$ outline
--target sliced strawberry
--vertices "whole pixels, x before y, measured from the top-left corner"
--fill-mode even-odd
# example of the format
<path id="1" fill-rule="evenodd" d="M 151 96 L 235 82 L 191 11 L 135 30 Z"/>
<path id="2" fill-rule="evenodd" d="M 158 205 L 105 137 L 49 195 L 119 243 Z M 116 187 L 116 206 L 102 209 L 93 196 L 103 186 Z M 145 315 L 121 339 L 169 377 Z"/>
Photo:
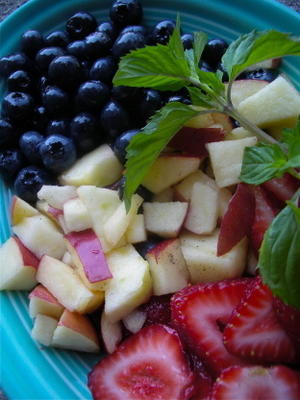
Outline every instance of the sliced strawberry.
<path id="1" fill-rule="evenodd" d="M 296 347 L 298 351 L 298 357 L 300 358 L 300 310 L 286 304 L 281 301 L 278 297 L 274 297 L 273 302 L 273 306 L 278 320 L 282 327 L 287 333 L 293 342 Z M 300 362 L 299 358 L 298 362 Z"/>
<path id="2" fill-rule="evenodd" d="M 152 325 L 143 329 L 122 343 L 114 353 L 101 360 L 93 369 L 89 375 L 88 384 L 95 400 L 186 400 L 190 398 L 194 389 L 193 385 L 194 375 L 189 366 L 185 358 L 180 340 L 176 331 L 164 325 Z"/>
<path id="3" fill-rule="evenodd" d="M 224 338 L 224 343 L 229 352 L 236 356 L 242 357 L 254 362 L 270 363 L 291 362 L 295 361 L 295 349 L 290 339 L 277 320 L 275 312 L 273 309 L 273 295 L 269 288 L 263 284 L 261 278 L 257 277 L 254 283 L 245 294 L 240 303 L 234 311 L 223 332 Z"/>
<path id="4" fill-rule="evenodd" d="M 300 400 L 300 383 L 299 379 L 294 371 L 284 366 L 277 366 L 270 368 L 264 368 L 259 366 L 247 367 L 242 367 L 234 366 L 224 370 L 213 386 L 212 394 L 210 400 Z"/>
<path id="5" fill-rule="evenodd" d="M 262 188 L 262 187 L 258 186 L 253 189 L 255 198 L 255 210 L 254 219 L 251 232 L 251 240 L 253 248 L 257 253 L 262 243 L 262 241 L 265 233 L 272 221 L 275 217 L 279 210 L 280 209 L 275 208 L 268 196 L 267 192 Z"/>
<path id="6" fill-rule="evenodd" d="M 252 278 L 246 279 L 227 280 L 221 281 L 215 283 L 201 284 L 185 288 L 173 296 L 171 300 L 171 307 L 173 322 L 181 335 L 191 348 L 205 363 L 210 373 L 214 376 L 218 376 L 222 369 L 234 365 L 245 365 L 244 361 L 228 352 L 223 343 L 222 329 L 226 324 L 233 310 L 240 301 L 245 289 L 252 280 Z"/>
<path id="7" fill-rule="evenodd" d="M 154 324 L 158 324 L 171 325 L 171 318 L 170 301 L 171 295 L 167 294 L 168 295 L 156 296 L 152 296 L 148 302 L 140 306 L 140 310 L 146 313 L 146 320 L 144 326 L 148 326 Z"/>
<path id="8" fill-rule="evenodd" d="M 196 377 L 194 385 L 195 387 L 195 391 L 193 396 L 190 400 L 204 400 L 208 399 L 211 392 L 212 387 L 213 383 L 213 379 L 208 372 L 203 363 L 201 359 L 194 353 L 190 352 L 189 357 L 191 368 L 195 374 Z"/>
<path id="9" fill-rule="evenodd" d="M 227 211 L 226 212 L 222 219 L 219 236 L 217 250 L 217 255 L 220 256 L 226 253 L 240 241 L 244 237 L 249 235 L 254 216 L 255 202 L 253 193 L 245 183 L 239 183 L 237 188 L 228 205 Z"/>
<path id="10" fill-rule="evenodd" d="M 291 199 L 294 194 L 298 188 L 299 188 L 300 184 L 299 180 L 298 180 L 289 174 L 287 173 L 281 177 L 272 179 L 262 184 L 262 186 L 274 195 L 281 201 L 284 202 L 287 200 Z"/>

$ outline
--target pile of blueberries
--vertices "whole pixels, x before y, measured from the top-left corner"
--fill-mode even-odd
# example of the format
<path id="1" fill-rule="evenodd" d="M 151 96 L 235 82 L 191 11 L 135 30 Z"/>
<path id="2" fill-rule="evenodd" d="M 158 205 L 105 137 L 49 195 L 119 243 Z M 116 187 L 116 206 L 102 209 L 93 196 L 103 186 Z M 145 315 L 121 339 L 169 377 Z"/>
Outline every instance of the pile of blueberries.
<path id="1" fill-rule="evenodd" d="M 22 35 L 20 45 L 21 51 L 0 59 L 0 76 L 6 80 L 7 92 L 2 102 L 0 121 L 0 171 L 5 181 L 13 182 L 16 193 L 27 201 L 32 202 L 36 201 L 36 194 L 42 185 L 55 183 L 57 175 L 68 168 L 81 156 L 105 142 L 111 145 L 122 163 L 125 159 L 125 149 L 129 141 L 140 129 L 154 112 L 168 102 L 179 101 L 189 104 L 190 100 L 184 89 L 178 92 L 159 92 L 148 88 L 113 87 L 112 80 L 117 69 L 120 58 L 131 50 L 143 47 L 147 45 L 166 44 L 175 26 L 175 22 L 171 20 L 162 20 L 151 29 L 147 29 L 142 23 L 143 15 L 142 6 L 138 0 L 114 0 L 110 9 L 110 19 L 99 24 L 92 14 L 81 11 L 76 13 L 67 20 L 64 31 L 55 31 L 45 36 L 35 30 L 29 30 Z M 213 39 L 206 45 L 201 62 L 201 69 L 213 71 L 220 67 L 220 60 L 228 45 L 221 39 Z M 182 39 L 185 50 L 193 47 L 193 34 L 183 34 Z"/>

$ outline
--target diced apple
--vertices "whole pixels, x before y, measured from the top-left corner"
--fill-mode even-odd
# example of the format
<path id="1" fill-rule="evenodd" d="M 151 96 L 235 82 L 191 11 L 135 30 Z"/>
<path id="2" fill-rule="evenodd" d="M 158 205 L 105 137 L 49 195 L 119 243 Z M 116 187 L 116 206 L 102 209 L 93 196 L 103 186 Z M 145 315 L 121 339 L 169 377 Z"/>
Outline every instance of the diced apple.
<path id="1" fill-rule="evenodd" d="M 27 248 L 39 258 L 46 254 L 56 258 L 61 258 L 66 250 L 66 246 L 62 235 L 55 226 L 46 216 L 40 215 L 30 217 L 26 218 L 17 225 L 13 226 L 13 231 Z"/>
<path id="2" fill-rule="evenodd" d="M 172 202 L 173 200 L 174 193 L 174 189 L 171 187 L 169 187 L 158 193 L 153 196 L 152 201 L 155 202 Z"/>
<path id="3" fill-rule="evenodd" d="M 36 202 L 36 206 L 37 208 L 40 212 L 42 214 L 49 218 L 55 225 L 56 227 L 61 229 L 59 218 L 61 216 L 63 216 L 63 211 L 59 209 L 55 208 L 51 206 L 44 200 L 39 200 Z"/>
<path id="4" fill-rule="evenodd" d="M 54 318 L 59 319 L 63 312 L 64 308 L 52 294 L 42 285 L 37 285 L 29 295 L 29 313 L 32 318 L 36 317 L 39 314 L 43 314 Z"/>
<path id="5" fill-rule="evenodd" d="M 123 323 L 127 330 L 128 330 L 132 333 L 137 333 L 143 326 L 146 320 L 147 316 L 145 312 L 137 310 L 134 310 L 122 320 Z"/>
<path id="6" fill-rule="evenodd" d="M 145 221 L 146 231 L 153 233 L 165 238 L 174 238 L 178 236 L 179 232 L 182 227 L 187 213 L 188 207 L 188 203 L 182 202 L 169 202 L 161 203 L 155 202 L 149 203 L 145 202 L 143 206 Z"/>
<path id="7" fill-rule="evenodd" d="M 37 284 L 36 273 L 39 261 L 22 243 L 17 237 L 10 237 L 3 245 L 0 249 L 0 290 L 30 290 Z"/>
<path id="8" fill-rule="evenodd" d="M 118 180 L 121 176 L 123 167 L 109 145 L 104 144 L 81 158 L 68 170 L 63 173 L 59 178 L 61 183 L 65 185 L 72 185 L 76 186 L 85 185 L 106 186 L 111 184 Z"/>
<path id="9" fill-rule="evenodd" d="M 112 322 L 107 318 L 105 312 L 102 312 L 101 319 L 101 334 L 102 338 L 106 351 L 110 354 L 114 352 L 121 341 L 122 339 L 122 327 L 120 321 Z"/>
<path id="10" fill-rule="evenodd" d="M 66 226 L 70 232 L 77 232 L 85 230 L 91 228 L 93 225 L 92 220 L 88 212 L 87 208 L 79 198 L 75 198 L 68 201 L 64 203 L 63 209 L 63 213 L 65 221 Z"/>
<path id="11" fill-rule="evenodd" d="M 218 186 L 222 188 L 228 186 L 239 183 L 239 176 L 240 176 L 244 150 L 246 147 L 255 145 L 257 142 L 257 137 L 250 137 L 248 138 L 219 142 L 211 143 L 207 144 L 209 154 L 215 178 Z"/>
<path id="12" fill-rule="evenodd" d="M 202 159 L 198 157 L 170 154 L 161 156 L 156 160 L 152 166 L 144 179 L 142 184 L 149 190 L 154 193 L 158 193 L 170 186 L 176 184 L 190 174 L 198 169 L 200 165 Z"/>
<path id="13" fill-rule="evenodd" d="M 244 128 L 242 127 L 237 127 L 233 129 L 232 130 L 232 131 L 226 135 L 225 141 L 226 140 L 236 140 L 254 136 L 253 134 Z"/>
<path id="14" fill-rule="evenodd" d="M 201 170 L 197 170 L 184 179 L 184 180 L 174 187 L 174 194 L 175 198 L 181 201 L 185 202 L 190 201 L 194 184 L 197 183 L 201 183 L 209 186 L 213 189 L 217 190 L 217 186 L 214 180 L 207 175 L 202 171 Z"/>
<path id="15" fill-rule="evenodd" d="M 246 238 L 241 241 L 227 253 L 225 255 L 218 257 L 217 254 L 217 247 L 219 232 L 219 230 L 216 230 L 213 235 L 201 236 L 190 233 L 183 233 L 180 237 L 182 251 L 190 273 L 192 283 L 211 282 L 226 279 L 240 277 L 242 274 L 246 265 L 247 249 L 247 242 Z"/>
<path id="16" fill-rule="evenodd" d="M 154 295 L 158 296 L 170 293 L 173 293 L 187 286 L 189 278 L 189 273 L 181 249 L 179 239 L 170 239 L 172 240 L 167 240 L 160 243 L 153 248 L 146 254 L 146 258 L 149 263 L 152 278 Z"/>
<path id="17" fill-rule="evenodd" d="M 136 214 L 132 219 L 128 228 L 126 232 L 126 237 L 127 243 L 139 243 L 147 240 L 147 235 L 145 225 L 144 215 L 142 214 Z"/>
<path id="18" fill-rule="evenodd" d="M 75 312 L 71 312 L 67 310 L 65 310 L 61 317 L 55 330 L 54 331 L 52 340 L 51 345 L 55 347 L 85 352 L 99 352 L 99 344 L 96 332 L 91 322 L 87 316 L 81 315 Z"/>
<path id="19" fill-rule="evenodd" d="M 12 225 L 16 225 L 20 223 L 24 218 L 33 216 L 39 214 L 38 210 L 37 210 L 18 196 L 14 195 L 12 199 L 10 212 L 11 220 Z"/>
<path id="20" fill-rule="evenodd" d="M 66 251 L 63 256 L 61 260 L 64 263 L 72 267 L 75 267 L 75 265 L 71 255 L 68 251 Z"/>
<path id="21" fill-rule="evenodd" d="M 104 299 L 103 292 L 98 291 L 93 292 L 85 286 L 75 271 L 71 267 L 52 257 L 44 256 L 40 262 L 37 274 L 37 280 L 50 291 L 51 294 L 56 297 L 60 304 L 61 304 L 70 311 L 75 311 L 81 313 L 85 313 L 93 311 L 103 303 Z"/>
<path id="22" fill-rule="evenodd" d="M 62 210 L 65 202 L 76 197 L 77 197 L 76 187 L 72 186 L 43 185 L 37 194 L 39 200 L 43 200 L 47 202 L 51 206 L 58 209 Z"/>
<path id="23" fill-rule="evenodd" d="M 264 68 L 267 69 L 274 69 L 278 68 L 281 64 L 282 60 L 281 58 L 271 58 L 273 59 L 266 60 L 252 65 L 246 68 L 248 69 L 245 70 L 249 71 L 253 71 Z"/>
<path id="24" fill-rule="evenodd" d="M 268 82 L 263 80 L 253 79 L 240 79 L 242 80 L 237 80 L 232 83 L 231 94 L 231 100 L 234 106 L 235 107 L 236 107 L 244 100 L 252 95 L 256 93 L 270 83 Z M 229 84 L 225 84 L 226 90 Z"/>
<path id="25" fill-rule="evenodd" d="M 185 126 L 193 128 L 206 128 L 214 124 L 214 120 L 212 114 L 210 113 L 205 113 L 203 114 L 199 114 L 194 117 L 185 124 Z M 201 111 L 201 109 L 198 110 Z"/>
<path id="26" fill-rule="evenodd" d="M 238 111 L 248 120 L 262 128 L 279 125 L 284 125 L 287 127 L 293 126 L 296 118 L 298 118 L 300 110 L 300 95 L 290 82 L 281 76 L 275 79 L 275 80 L 253 95 L 241 102 L 238 107 Z"/>
<path id="27" fill-rule="evenodd" d="M 108 267 L 100 242 L 98 238 L 92 229 L 79 232 L 73 232 L 65 236 L 66 244 L 79 275 L 87 287 L 93 290 L 103 290 L 104 285 L 108 279 L 112 278 L 112 275 Z"/>
<path id="28" fill-rule="evenodd" d="M 225 114 L 221 113 L 212 113 L 212 117 L 214 121 L 214 125 L 219 124 L 217 125 L 221 125 L 222 129 L 226 134 L 230 132 L 233 128 L 233 124 L 230 118 L 230 117 Z"/>
<path id="29" fill-rule="evenodd" d="M 143 202 L 143 198 L 137 194 L 132 195 L 130 211 L 126 212 L 125 204 L 126 203 L 122 202 L 111 217 L 104 223 L 103 229 L 104 235 L 106 239 L 112 246 L 114 248 L 125 234 L 132 220 L 136 215 L 140 206 Z"/>
<path id="30" fill-rule="evenodd" d="M 186 218 L 184 223 L 184 227 L 191 232 L 198 234 L 208 234 L 213 232 L 216 227 L 217 223 L 219 203 L 219 199 L 218 190 L 207 185 L 202 183 L 195 183 L 193 187 L 189 207 Z"/>
<path id="31" fill-rule="evenodd" d="M 152 291 L 152 283 L 148 263 L 139 254 L 131 244 L 117 249 L 113 250 L 106 255 L 109 267 L 113 275 L 113 279 L 110 280 L 105 291 L 105 313 L 111 322 L 115 322 L 120 320 L 126 316 L 141 304 L 146 302 L 150 298 Z"/>
<path id="32" fill-rule="evenodd" d="M 37 314 L 35 319 L 33 328 L 31 332 L 31 335 L 33 339 L 46 346 L 50 346 L 52 341 L 53 334 L 57 326 L 58 322 L 58 320 L 54 318 L 47 315 L 39 314 Z"/>

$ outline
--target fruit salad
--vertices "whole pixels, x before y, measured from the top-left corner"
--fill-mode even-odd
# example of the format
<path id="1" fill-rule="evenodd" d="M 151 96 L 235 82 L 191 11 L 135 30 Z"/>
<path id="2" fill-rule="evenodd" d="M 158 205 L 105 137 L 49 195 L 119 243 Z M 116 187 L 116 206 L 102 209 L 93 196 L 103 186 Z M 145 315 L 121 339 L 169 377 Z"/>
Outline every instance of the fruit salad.
<path id="1" fill-rule="evenodd" d="M 55 31 L 45 36 L 34 30 L 26 31 L 21 38 L 22 51 L 0 59 L 0 73 L 7 83 L 0 122 L 0 173 L 14 189 L 10 212 L 12 235 L 0 248 L 0 290 L 29 290 L 29 314 L 33 320 L 32 339 L 45 346 L 99 354 L 99 361 L 90 372 L 87 383 L 94 400 L 296 400 L 300 398 L 300 344 L 299 255 L 300 225 L 299 196 L 300 96 L 290 80 L 279 69 L 283 55 L 300 55 L 300 40 L 276 31 L 252 32 L 229 44 L 219 38 L 208 39 L 204 32 L 183 33 L 179 21 L 163 20 L 150 29 L 142 24 L 143 8 L 138 0 L 113 0 L 108 20 L 100 23 L 89 13 L 80 10 L 68 19 L 64 31 Z"/>

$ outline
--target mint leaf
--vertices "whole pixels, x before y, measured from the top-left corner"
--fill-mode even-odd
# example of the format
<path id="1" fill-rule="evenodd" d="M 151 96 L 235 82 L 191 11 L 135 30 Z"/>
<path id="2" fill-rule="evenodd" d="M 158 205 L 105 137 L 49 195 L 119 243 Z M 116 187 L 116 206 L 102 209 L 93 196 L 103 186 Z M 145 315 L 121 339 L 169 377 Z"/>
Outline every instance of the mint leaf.
<path id="1" fill-rule="evenodd" d="M 173 102 L 167 104 L 154 115 L 140 133 L 132 138 L 127 148 L 127 160 L 126 165 L 124 198 L 127 209 L 130 204 L 130 200 L 132 195 L 141 183 L 148 170 L 171 139 L 177 132 L 188 120 L 197 115 L 199 111 L 195 110 L 189 106 L 178 102 Z"/>
<path id="2" fill-rule="evenodd" d="M 222 81 L 220 75 L 216 73 L 204 71 L 198 68 L 197 72 L 199 79 L 202 84 L 202 90 L 206 91 L 206 93 L 212 97 L 212 98 L 218 96 L 224 96 L 225 90 L 225 86 Z"/>
<path id="3" fill-rule="evenodd" d="M 252 65 L 265 60 L 273 58 L 282 57 L 288 55 L 300 55 L 300 37 L 293 37 L 289 34 L 280 32 L 274 30 L 262 31 L 254 31 L 241 36 L 235 41 L 231 43 L 222 58 L 223 65 L 229 76 L 229 80 L 231 81 L 240 74 L 243 70 Z"/>
<path id="4" fill-rule="evenodd" d="M 179 21 L 173 32 L 167 45 L 146 46 L 146 47 L 132 51 L 128 54 L 121 58 L 118 70 L 113 79 L 113 84 L 117 86 L 122 85 L 129 86 L 154 88 L 160 90 L 178 90 L 186 85 L 190 82 L 191 73 L 189 65 L 185 57 L 183 45 L 180 36 Z"/>
<path id="5" fill-rule="evenodd" d="M 258 185 L 272 178 L 281 176 L 289 167 L 286 164 L 286 156 L 285 154 L 278 145 L 272 145 L 260 143 L 257 146 L 247 147 L 244 152 L 243 162 L 240 177 L 241 181 L 251 184 Z"/>
<path id="6" fill-rule="evenodd" d="M 273 293 L 280 297 L 286 303 L 300 309 L 300 267 L 300 210 L 294 204 L 290 203 L 276 216 L 266 233 L 260 251 L 259 262 L 259 266 L 264 282 L 269 286 Z"/>
<path id="7" fill-rule="evenodd" d="M 288 145 L 288 160 L 287 167 L 291 167 L 291 168 L 300 166 L 300 118 L 299 116 L 298 122 L 295 128 L 291 129 L 284 129 L 282 133 L 282 141 Z"/>
<path id="8" fill-rule="evenodd" d="M 203 51 L 206 44 L 208 40 L 208 35 L 203 32 L 195 32 L 193 33 L 194 37 L 194 45 L 195 63 L 198 65 L 199 62 Z"/>
<path id="9" fill-rule="evenodd" d="M 208 98 L 200 89 L 195 87 L 189 86 L 187 89 L 189 93 L 192 103 L 195 106 L 199 106 L 210 109 L 215 107 L 214 106 L 214 105 Z"/>

